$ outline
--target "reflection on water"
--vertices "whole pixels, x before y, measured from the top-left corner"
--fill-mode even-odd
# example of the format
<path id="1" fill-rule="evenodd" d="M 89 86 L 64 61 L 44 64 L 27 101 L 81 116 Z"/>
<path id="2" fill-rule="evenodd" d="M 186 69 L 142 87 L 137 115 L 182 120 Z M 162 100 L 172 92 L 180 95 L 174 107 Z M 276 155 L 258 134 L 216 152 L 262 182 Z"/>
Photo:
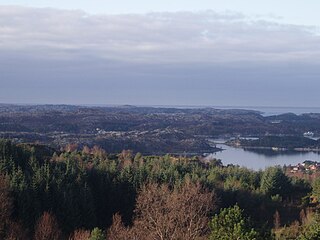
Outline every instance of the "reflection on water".
<path id="1" fill-rule="evenodd" d="M 231 147 L 221 144 L 217 144 L 217 147 L 224 149 L 223 151 L 214 153 L 209 155 L 208 158 L 214 158 L 221 159 L 224 165 L 231 164 L 243 166 L 248 168 L 257 170 L 265 168 L 269 166 L 284 165 L 294 165 L 302 162 L 308 160 L 316 161 L 320 162 L 320 154 L 312 152 L 292 152 L 288 151 L 284 152 L 280 152 L 264 149 L 249 149 L 235 148 Z"/>
<path id="2" fill-rule="evenodd" d="M 245 148 L 242 150 L 258 154 L 260 154 L 264 155 L 268 157 L 278 156 L 282 155 L 287 157 L 289 156 L 293 156 L 300 153 L 293 151 L 274 151 L 270 149 L 259 149 Z M 301 152 L 301 154 L 308 154 L 308 152 Z"/>

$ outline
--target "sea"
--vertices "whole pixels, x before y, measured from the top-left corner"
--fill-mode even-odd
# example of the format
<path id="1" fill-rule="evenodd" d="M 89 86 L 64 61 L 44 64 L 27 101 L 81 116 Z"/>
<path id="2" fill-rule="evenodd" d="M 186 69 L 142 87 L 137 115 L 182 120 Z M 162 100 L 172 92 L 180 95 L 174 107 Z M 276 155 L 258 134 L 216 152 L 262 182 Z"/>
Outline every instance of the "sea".
<path id="1" fill-rule="evenodd" d="M 320 107 L 295 107 L 293 106 L 289 107 L 285 107 L 279 106 L 281 107 L 267 106 L 229 106 L 209 105 L 136 105 L 134 106 L 141 107 L 154 107 L 167 108 L 188 109 L 207 108 L 224 109 L 228 110 L 235 109 L 252 110 L 260 112 L 263 116 L 267 116 L 278 115 L 288 113 L 293 113 L 297 115 L 299 115 L 307 113 L 320 113 Z"/>
<path id="2" fill-rule="evenodd" d="M 222 109 L 242 109 L 259 111 L 264 116 L 281 115 L 279 114 L 292 113 L 299 115 L 309 113 L 320 113 L 320 107 L 277 107 L 259 106 L 213 106 L 213 108 Z"/>
<path id="3" fill-rule="evenodd" d="M 292 106 L 288 107 L 282 106 L 232 106 L 210 105 L 138 105 L 130 105 L 110 104 L 86 104 L 81 106 L 96 107 L 120 107 L 124 106 L 145 107 L 166 108 L 189 109 L 209 108 L 222 109 L 229 109 L 227 110 L 235 109 L 252 110 L 260 112 L 264 116 L 269 116 L 282 114 L 289 113 L 293 113 L 297 115 L 300 115 L 306 113 L 320 113 L 320 107 L 298 107 Z"/>

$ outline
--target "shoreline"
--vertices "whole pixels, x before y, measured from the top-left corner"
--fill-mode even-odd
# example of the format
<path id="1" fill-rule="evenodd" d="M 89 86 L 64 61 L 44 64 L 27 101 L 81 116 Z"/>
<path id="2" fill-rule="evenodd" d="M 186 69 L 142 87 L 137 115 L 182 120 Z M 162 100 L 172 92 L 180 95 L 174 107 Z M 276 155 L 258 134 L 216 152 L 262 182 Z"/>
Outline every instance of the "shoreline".
<path id="1" fill-rule="evenodd" d="M 320 148 L 295 148 L 291 149 L 278 147 L 274 147 L 252 146 L 245 146 L 241 145 L 227 144 L 226 143 L 224 144 L 230 147 L 246 149 L 250 149 L 265 150 L 271 150 L 275 152 L 286 152 L 290 151 L 297 152 L 315 152 L 320 153 Z"/>

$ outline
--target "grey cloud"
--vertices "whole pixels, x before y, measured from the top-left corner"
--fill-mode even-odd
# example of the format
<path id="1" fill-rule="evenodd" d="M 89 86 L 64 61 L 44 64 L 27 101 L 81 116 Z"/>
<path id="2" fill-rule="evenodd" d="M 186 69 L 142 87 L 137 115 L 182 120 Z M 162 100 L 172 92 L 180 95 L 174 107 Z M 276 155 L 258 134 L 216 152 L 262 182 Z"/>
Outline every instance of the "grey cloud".
<path id="1" fill-rule="evenodd" d="M 278 24 L 270 21 L 256 20 L 245 16 L 239 13 L 206 11 L 194 13 L 188 12 L 166 13 L 151 13 L 143 15 L 89 15 L 81 11 L 73 11 L 49 9 L 41 9 L 5 6 L 1 6 L 0 11 L 0 51 L 9 50 L 14 54 L 25 54 L 33 57 L 46 58 L 69 59 L 90 56 L 96 58 L 135 62 L 155 63 L 208 62 L 259 61 L 313 61 L 318 60 L 320 51 L 319 42 L 319 36 L 315 33 L 315 29 L 311 27 Z"/>
<path id="2" fill-rule="evenodd" d="M 249 17 L 240 13 L 205 11 L 201 12 L 153 13 L 142 15 L 89 15 L 81 11 L 70 11 L 51 9 L 40 9 L 5 6 L 0 6 L 0 102 L 38 103 L 135 104 L 221 105 L 242 105 L 315 106 L 319 101 L 320 51 L 319 36 L 316 28 L 308 26 L 286 25 L 258 17 Z"/>

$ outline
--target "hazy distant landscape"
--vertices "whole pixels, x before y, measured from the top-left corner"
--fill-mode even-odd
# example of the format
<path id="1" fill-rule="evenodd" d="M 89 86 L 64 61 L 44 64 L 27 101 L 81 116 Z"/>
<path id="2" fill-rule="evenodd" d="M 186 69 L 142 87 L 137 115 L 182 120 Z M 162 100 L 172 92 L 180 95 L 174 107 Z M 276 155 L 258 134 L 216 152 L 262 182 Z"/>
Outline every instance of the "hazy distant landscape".
<path id="1" fill-rule="evenodd" d="M 86 145 L 92 147 L 96 145 L 111 153 L 118 153 L 124 149 L 128 149 L 145 154 L 195 154 L 210 153 L 217 150 L 210 139 L 222 139 L 257 137 L 262 139 L 269 138 L 268 142 L 241 141 L 242 146 L 271 147 L 317 148 L 320 144 L 316 141 L 303 137 L 304 132 L 312 132 L 314 137 L 320 136 L 320 113 L 309 113 L 298 115 L 291 113 L 265 117 L 258 111 L 239 109 L 191 108 L 167 108 L 126 106 L 104 107 L 91 107 L 67 105 L 11 105 L 1 104 L 0 109 L 0 136 L 18 143 L 29 143 L 36 142 L 49 145 L 58 149 L 69 144 L 76 144 L 81 147 Z M 271 140 L 269 136 L 275 136 Z M 291 143 L 287 141 L 289 136 Z"/>

